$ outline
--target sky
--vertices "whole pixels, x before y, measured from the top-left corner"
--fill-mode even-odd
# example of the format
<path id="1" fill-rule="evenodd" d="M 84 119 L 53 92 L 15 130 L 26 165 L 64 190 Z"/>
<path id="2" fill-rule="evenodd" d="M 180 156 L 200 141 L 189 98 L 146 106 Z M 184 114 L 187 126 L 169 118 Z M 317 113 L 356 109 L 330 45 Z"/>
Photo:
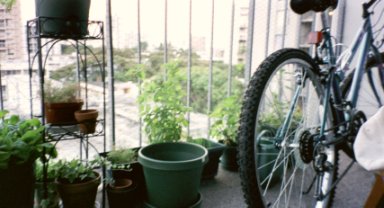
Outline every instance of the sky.
<path id="1" fill-rule="evenodd" d="M 137 41 L 137 0 L 111 0 L 112 4 L 112 13 L 114 24 L 113 26 L 117 28 L 114 35 L 115 42 L 126 44 L 125 42 L 131 42 L 130 45 Z M 164 41 L 164 10 L 165 0 L 140 0 L 141 14 L 141 37 L 142 41 L 148 41 L 150 44 L 157 45 Z M 189 7 L 189 0 L 168 0 L 168 33 L 167 41 L 174 45 L 186 48 L 188 41 Z M 229 43 L 230 32 L 230 20 L 232 0 L 215 0 L 214 39 L 214 44 L 216 48 Z M 192 36 L 204 36 L 210 41 L 212 6 L 212 0 L 192 0 Z M 106 0 L 91 0 L 90 20 L 100 20 L 105 21 L 106 13 Z M 29 0 L 20 0 L 22 3 L 22 9 L 23 21 L 35 18 L 35 1 Z"/>

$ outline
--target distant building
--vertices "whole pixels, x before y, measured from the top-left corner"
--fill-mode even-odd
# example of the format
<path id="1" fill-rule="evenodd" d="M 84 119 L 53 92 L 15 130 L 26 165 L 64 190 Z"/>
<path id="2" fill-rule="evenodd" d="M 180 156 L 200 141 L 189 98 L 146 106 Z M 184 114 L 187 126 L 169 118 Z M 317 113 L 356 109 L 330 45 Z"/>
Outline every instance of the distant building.
<path id="1" fill-rule="evenodd" d="M 3 61 L 12 61 L 19 60 L 23 58 L 23 48 L 24 50 L 23 43 L 24 43 L 23 38 L 23 27 L 21 27 L 22 24 L 20 8 L 20 1 L 16 1 L 16 3 L 11 10 L 7 10 L 4 6 L 0 5 L 0 59 L 3 63 Z"/>

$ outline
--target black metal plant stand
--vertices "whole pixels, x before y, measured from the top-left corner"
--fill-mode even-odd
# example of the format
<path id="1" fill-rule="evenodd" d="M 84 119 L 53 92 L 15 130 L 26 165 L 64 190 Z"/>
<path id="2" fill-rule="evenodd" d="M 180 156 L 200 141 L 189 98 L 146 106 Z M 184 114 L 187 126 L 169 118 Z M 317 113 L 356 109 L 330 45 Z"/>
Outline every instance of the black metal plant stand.
<path id="1" fill-rule="evenodd" d="M 105 118 L 106 112 L 106 93 L 105 68 L 104 26 L 102 21 L 97 21 L 75 22 L 56 18 L 38 17 L 38 18 L 27 21 L 27 41 L 29 72 L 30 115 L 32 117 L 39 117 L 46 128 L 45 142 L 51 142 L 57 145 L 60 141 L 67 140 L 80 140 L 79 154 L 81 159 L 88 159 L 88 149 L 93 148 L 98 151 L 92 144 L 90 140 L 95 137 L 102 138 L 103 146 L 102 152 L 106 152 Z M 86 110 L 89 106 L 88 97 L 90 85 L 89 87 L 88 71 L 96 68 L 99 76 L 98 84 L 101 88 L 102 98 L 102 111 L 99 116 L 95 133 L 89 134 L 81 133 L 77 127 L 77 123 L 59 124 L 61 125 L 47 123 L 45 119 L 44 96 L 44 87 L 46 76 L 46 67 L 54 50 L 62 41 L 68 42 L 75 49 L 77 62 L 76 69 L 76 80 L 84 89 L 80 92 L 84 92 L 83 97 Z M 92 40 L 101 43 L 101 58 L 88 45 Z M 35 96 L 34 92 L 39 92 L 40 112 L 35 112 L 34 107 L 37 104 L 33 102 Z M 68 26 L 65 32 L 61 31 L 56 33 L 53 29 L 55 25 Z M 103 183 L 102 202 L 102 207 L 105 207 L 105 198 L 104 185 Z M 87 58 L 89 56 L 94 58 L 95 62 L 90 67 Z M 46 181 L 47 161 L 44 161 L 44 181 Z M 33 80 L 37 78 L 38 86 L 33 86 Z M 82 27 L 79 34 L 74 28 Z M 37 74 L 33 71 L 37 68 Z"/>

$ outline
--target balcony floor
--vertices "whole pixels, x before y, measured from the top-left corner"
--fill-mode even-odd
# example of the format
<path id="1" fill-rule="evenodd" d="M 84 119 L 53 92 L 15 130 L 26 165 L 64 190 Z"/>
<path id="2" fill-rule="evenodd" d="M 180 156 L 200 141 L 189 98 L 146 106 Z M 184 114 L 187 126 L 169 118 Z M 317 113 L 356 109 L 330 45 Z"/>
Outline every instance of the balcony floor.
<path id="1" fill-rule="evenodd" d="M 236 172 L 231 172 L 220 168 L 217 175 L 214 179 L 206 180 L 202 181 L 200 191 L 203 197 L 202 208 L 242 208 L 246 206 L 241 188 L 239 174 Z M 369 193 L 374 180 L 373 174 L 366 171 L 356 164 L 355 164 L 349 172 L 336 188 L 336 195 L 333 207 L 338 208 L 362 208 Z M 339 175 L 341 173 L 351 160 L 343 154 L 341 153 L 340 162 Z"/>

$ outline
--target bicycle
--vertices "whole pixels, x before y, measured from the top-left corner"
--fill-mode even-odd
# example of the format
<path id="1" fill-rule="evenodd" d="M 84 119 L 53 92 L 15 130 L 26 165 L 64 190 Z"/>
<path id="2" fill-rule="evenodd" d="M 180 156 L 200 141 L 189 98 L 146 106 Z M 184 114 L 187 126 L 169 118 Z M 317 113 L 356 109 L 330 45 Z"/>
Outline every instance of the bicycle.
<path id="1" fill-rule="evenodd" d="M 239 151 L 238 155 L 243 192 L 247 203 L 249 207 L 330 207 L 333 202 L 336 186 L 354 163 L 353 143 L 356 135 L 361 125 L 382 106 L 384 95 L 384 77 L 383 64 L 384 56 L 374 44 L 370 10 L 377 0 L 370 0 L 363 4 L 363 24 L 350 48 L 337 58 L 334 49 L 335 44 L 331 36 L 327 11 L 337 6 L 337 0 L 312 0 L 299 2 L 297 13 L 303 13 L 310 10 L 320 12 L 323 26 L 321 41 L 316 42 L 316 50 L 313 57 L 301 50 L 289 48 L 276 51 L 265 59 L 258 68 L 252 77 L 245 92 L 240 119 L 240 125 L 238 133 Z M 339 159 L 339 150 L 343 150 L 353 161 L 338 175 Z"/>

